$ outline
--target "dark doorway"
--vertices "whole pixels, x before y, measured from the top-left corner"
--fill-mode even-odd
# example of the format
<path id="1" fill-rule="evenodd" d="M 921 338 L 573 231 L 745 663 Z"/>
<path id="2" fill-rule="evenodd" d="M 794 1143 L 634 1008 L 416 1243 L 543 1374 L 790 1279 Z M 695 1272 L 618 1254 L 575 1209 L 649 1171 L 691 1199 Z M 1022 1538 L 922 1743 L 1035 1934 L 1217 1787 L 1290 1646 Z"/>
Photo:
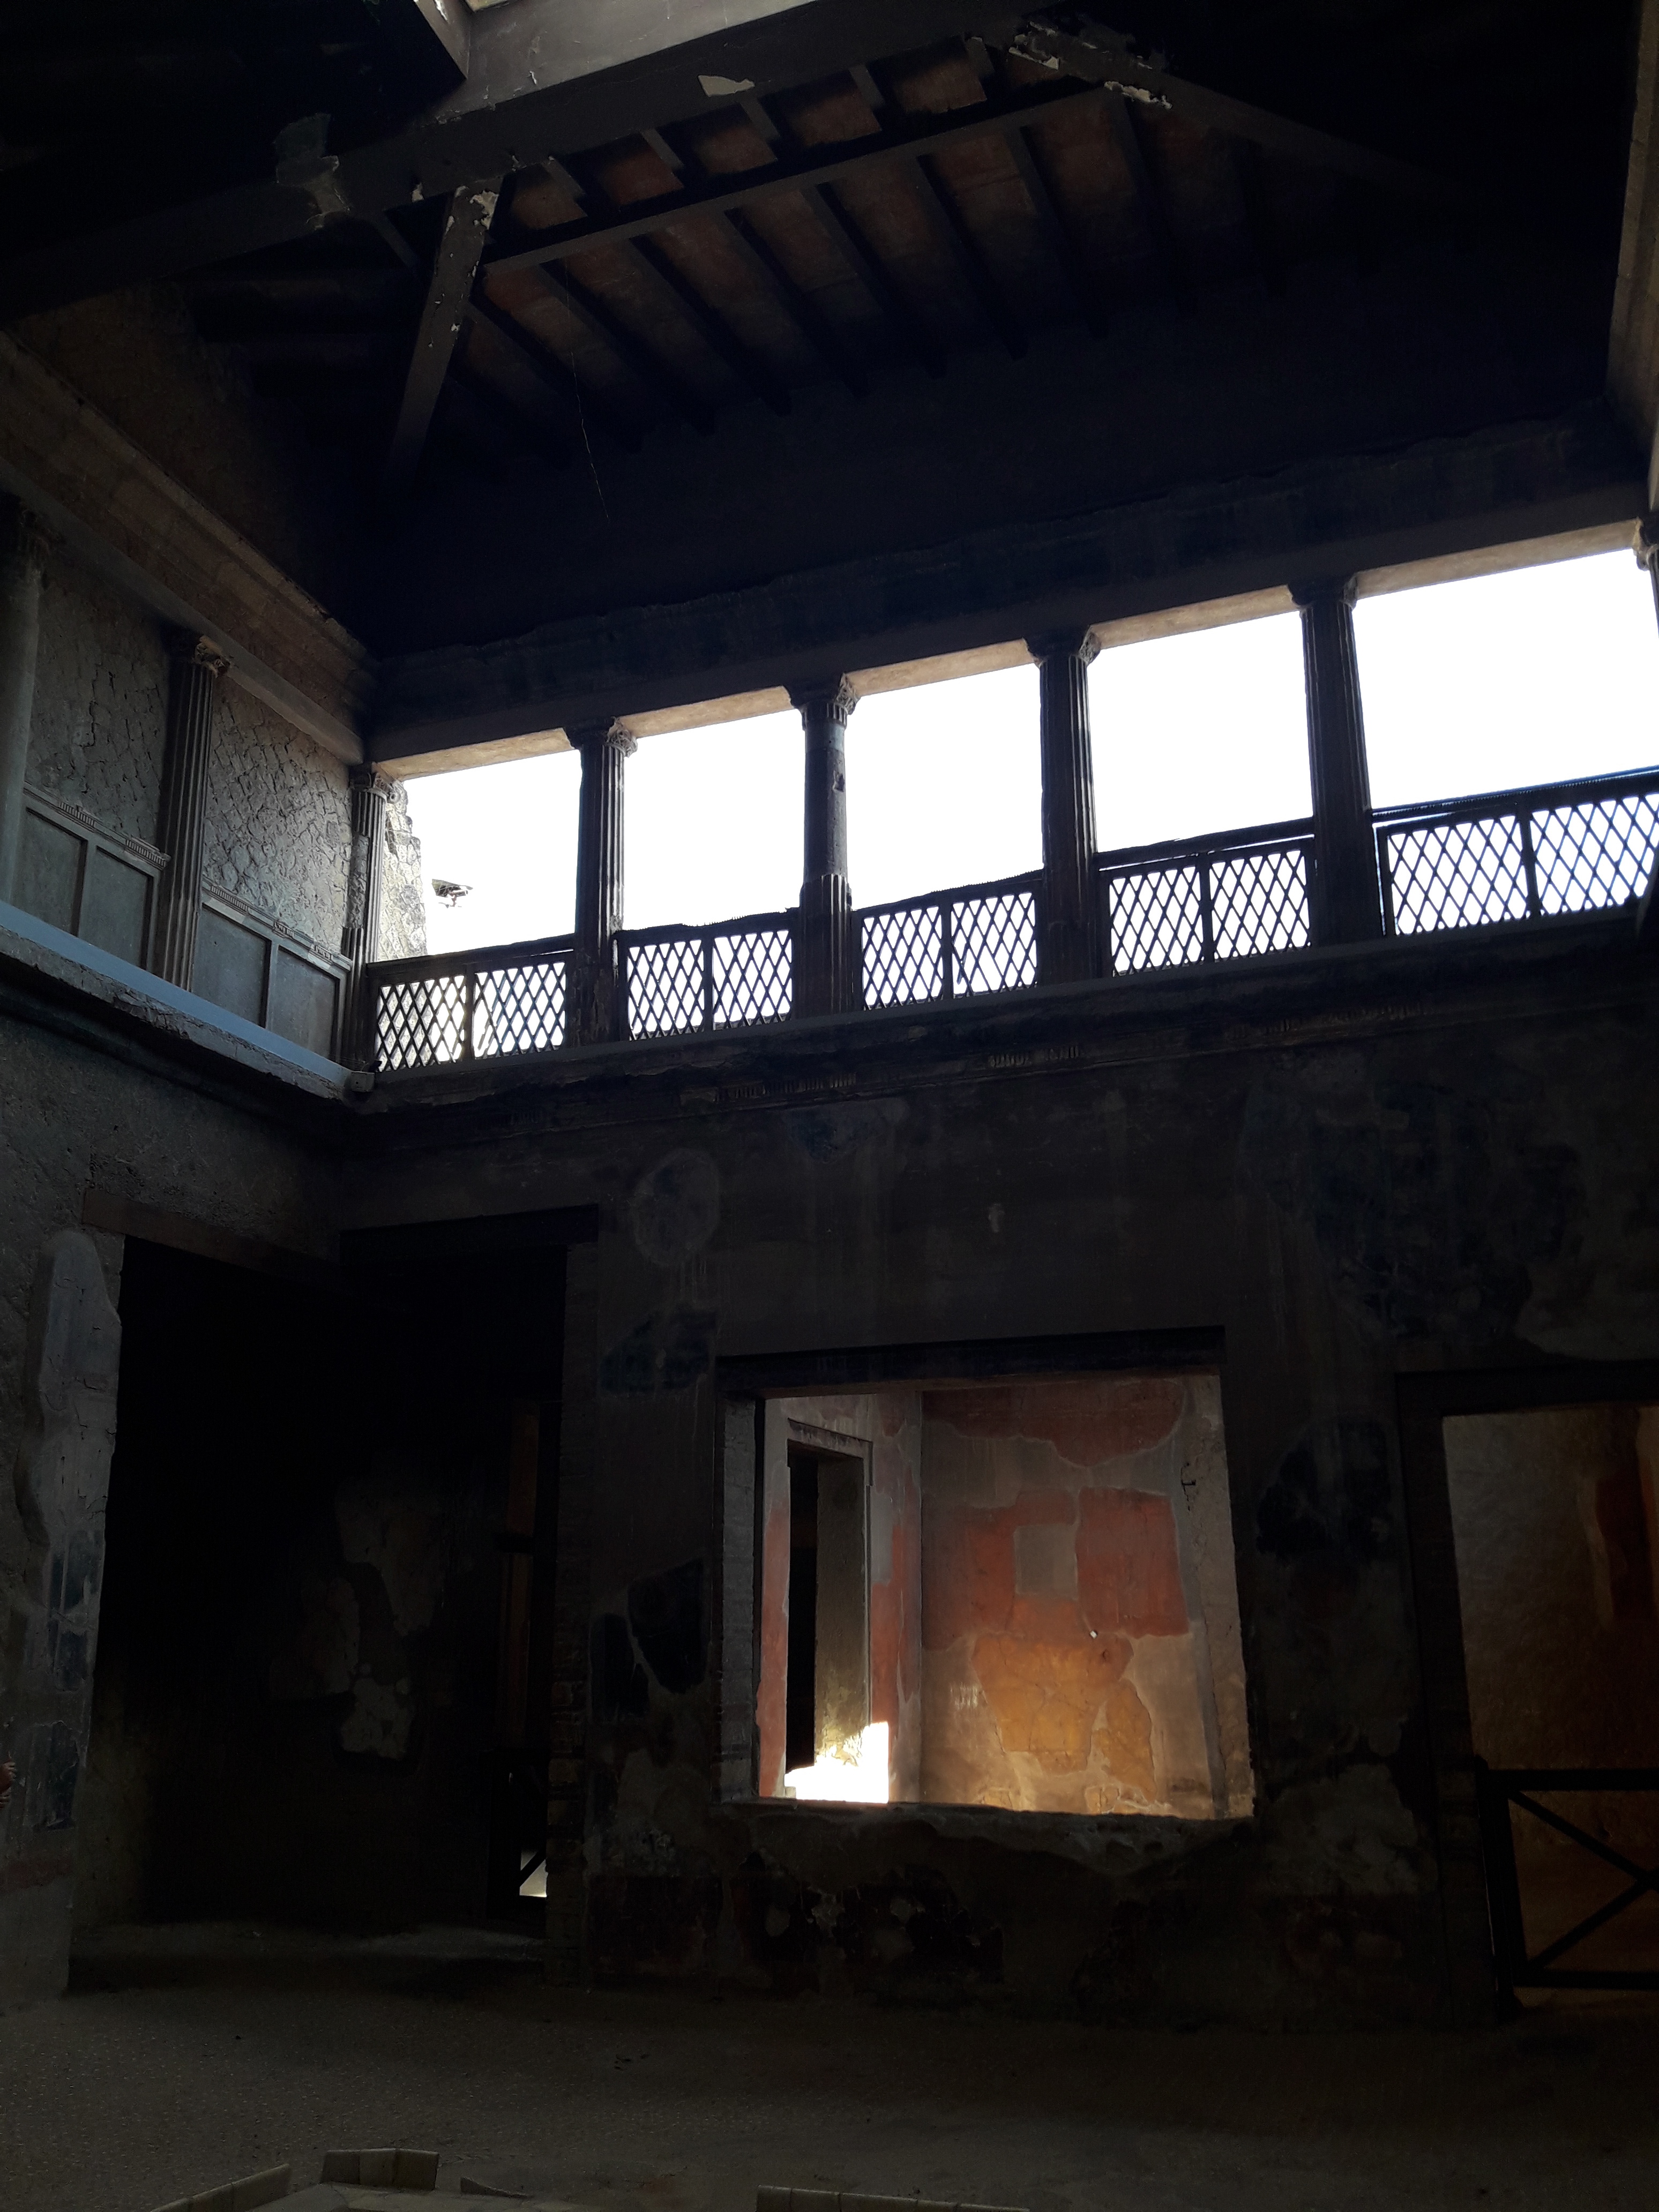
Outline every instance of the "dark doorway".
<path id="1" fill-rule="evenodd" d="M 790 1770 L 813 1765 L 817 1753 L 817 1462 L 815 1455 L 792 1446 L 789 1454 L 790 1498 L 790 1543 L 786 1729 L 786 1765 Z"/>
<path id="2" fill-rule="evenodd" d="M 125 1345 L 76 1915 L 83 1926 L 112 1920 L 244 1917 L 372 1928 L 477 1919 L 494 1904 L 519 1909 L 520 1850 L 538 1854 L 544 1836 L 554 1486 L 542 1474 L 557 1438 L 564 1252 L 363 1252 L 354 1267 L 289 1282 L 129 1239 L 121 1296 Z"/>

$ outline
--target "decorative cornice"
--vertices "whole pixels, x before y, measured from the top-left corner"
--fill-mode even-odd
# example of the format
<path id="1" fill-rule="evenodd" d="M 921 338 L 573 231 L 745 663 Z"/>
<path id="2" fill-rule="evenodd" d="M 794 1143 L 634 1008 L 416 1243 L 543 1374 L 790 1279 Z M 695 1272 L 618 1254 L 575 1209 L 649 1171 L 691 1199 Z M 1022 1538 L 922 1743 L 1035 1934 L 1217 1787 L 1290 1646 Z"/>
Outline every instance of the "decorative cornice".
<path id="1" fill-rule="evenodd" d="M 82 805 L 52 794 L 30 781 L 24 787 L 27 802 L 38 809 L 59 818 L 67 825 L 89 832 L 109 846 L 121 849 L 137 860 L 159 871 L 167 866 L 170 855 L 150 842 L 111 827 Z"/>
<path id="2" fill-rule="evenodd" d="M 331 973 L 343 973 L 348 963 L 305 933 L 259 906 L 211 882 L 203 886 L 203 903 L 224 910 L 230 918 L 252 923 L 260 933 L 292 946 L 328 966 Z"/>

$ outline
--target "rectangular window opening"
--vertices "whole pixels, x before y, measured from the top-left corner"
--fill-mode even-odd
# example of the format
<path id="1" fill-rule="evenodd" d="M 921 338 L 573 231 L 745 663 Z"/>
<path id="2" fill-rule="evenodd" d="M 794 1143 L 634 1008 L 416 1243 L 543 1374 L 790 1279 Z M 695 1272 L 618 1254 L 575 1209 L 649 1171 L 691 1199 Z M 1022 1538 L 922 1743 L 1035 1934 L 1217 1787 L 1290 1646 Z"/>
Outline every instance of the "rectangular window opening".
<path id="1" fill-rule="evenodd" d="M 1242 1816 L 1253 1799 L 1218 1376 L 1201 1373 L 880 1390 L 768 1401 L 763 1410 L 757 1538 L 759 1795 L 844 1804 L 922 1802 L 1052 1814 L 1143 1814 L 1206 1820 Z"/>

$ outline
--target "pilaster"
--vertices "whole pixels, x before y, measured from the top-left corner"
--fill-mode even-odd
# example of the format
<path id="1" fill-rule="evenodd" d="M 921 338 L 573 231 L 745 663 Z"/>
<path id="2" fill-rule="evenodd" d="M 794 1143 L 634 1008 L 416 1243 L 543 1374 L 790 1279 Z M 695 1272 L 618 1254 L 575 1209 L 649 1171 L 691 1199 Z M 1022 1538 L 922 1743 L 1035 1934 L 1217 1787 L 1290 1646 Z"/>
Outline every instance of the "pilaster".
<path id="1" fill-rule="evenodd" d="M 39 641 L 41 580 L 46 549 L 45 532 L 33 516 L 14 498 L 0 495 L 0 902 L 15 902 L 25 811 L 24 788 L 32 722 Z"/>
<path id="2" fill-rule="evenodd" d="M 170 635 L 170 672 L 166 745 L 155 842 L 169 858 L 159 884 L 149 963 L 152 971 L 183 989 L 191 988 L 201 906 L 209 764 L 218 684 L 230 665 L 228 659 L 205 638 L 179 631 Z"/>
<path id="3" fill-rule="evenodd" d="M 1380 939 L 1383 927 L 1352 611 L 1356 587 L 1352 577 L 1292 583 L 1289 588 L 1302 614 L 1315 849 L 1310 890 L 1312 938 L 1316 944 L 1358 943 Z"/>
<path id="4" fill-rule="evenodd" d="M 369 1034 L 372 1011 L 365 972 L 378 955 L 385 849 L 385 817 L 391 786 L 372 765 L 349 769 L 351 846 L 345 923 L 342 932 L 341 950 L 350 963 L 342 1028 L 346 1044 L 343 1055 L 353 1066 L 373 1066 L 374 1038 Z"/>

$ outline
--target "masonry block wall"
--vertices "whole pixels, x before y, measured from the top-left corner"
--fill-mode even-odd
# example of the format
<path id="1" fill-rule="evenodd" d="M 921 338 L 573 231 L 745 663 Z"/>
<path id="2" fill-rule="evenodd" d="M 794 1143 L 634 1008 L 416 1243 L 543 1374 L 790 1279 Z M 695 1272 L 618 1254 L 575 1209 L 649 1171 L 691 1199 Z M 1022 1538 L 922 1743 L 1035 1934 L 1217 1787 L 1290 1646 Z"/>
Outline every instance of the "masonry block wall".
<path id="1" fill-rule="evenodd" d="M 28 773 L 32 783 L 49 798 L 88 812 L 101 828 L 149 842 L 155 840 L 165 744 L 169 661 L 161 624 L 62 556 L 46 569 Z M 349 806 L 346 767 L 229 678 L 218 687 L 209 779 L 204 886 L 316 949 L 337 953 L 345 914 L 349 856 Z M 420 854 L 401 785 L 388 803 L 380 957 L 395 958 L 426 949 Z"/>

